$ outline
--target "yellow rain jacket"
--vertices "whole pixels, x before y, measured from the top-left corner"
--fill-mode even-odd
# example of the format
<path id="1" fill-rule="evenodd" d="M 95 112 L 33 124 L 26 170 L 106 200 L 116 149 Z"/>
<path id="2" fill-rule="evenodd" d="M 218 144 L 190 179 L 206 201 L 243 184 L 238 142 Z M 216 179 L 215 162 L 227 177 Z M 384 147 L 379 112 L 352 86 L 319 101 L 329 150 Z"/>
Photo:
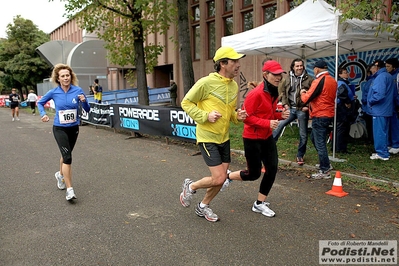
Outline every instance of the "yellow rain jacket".
<path id="1" fill-rule="evenodd" d="M 183 110 L 197 123 L 196 130 L 196 137 L 197 143 L 201 142 L 221 144 L 229 140 L 229 132 L 230 122 L 238 123 L 236 108 L 238 92 L 238 84 L 232 79 L 226 78 L 215 72 L 198 80 L 185 96 L 181 103 Z M 208 121 L 208 114 L 213 111 L 218 111 L 223 116 L 213 123 Z"/>

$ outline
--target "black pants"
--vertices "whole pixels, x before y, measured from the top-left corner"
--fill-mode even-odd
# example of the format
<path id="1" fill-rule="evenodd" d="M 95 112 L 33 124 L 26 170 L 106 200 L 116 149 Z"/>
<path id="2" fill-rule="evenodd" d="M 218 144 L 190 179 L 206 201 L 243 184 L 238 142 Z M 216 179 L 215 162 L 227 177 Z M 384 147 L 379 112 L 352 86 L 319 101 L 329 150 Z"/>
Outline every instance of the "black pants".
<path id="1" fill-rule="evenodd" d="M 271 135 L 269 138 L 265 140 L 243 139 L 245 155 L 247 163 L 247 170 L 241 171 L 240 175 L 243 181 L 253 181 L 258 179 L 261 175 L 262 163 L 264 164 L 265 170 L 260 186 L 259 192 L 264 195 L 268 195 L 274 183 L 278 168 L 278 158 L 276 142 Z"/>
<path id="2" fill-rule="evenodd" d="M 54 126 L 53 127 L 53 133 L 56 141 L 58 145 L 63 159 L 63 163 L 67 164 L 71 164 L 72 162 L 72 151 L 76 143 L 79 132 L 79 126 L 66 127 Z"/>
<path id="3" fill-rule="evenodd" d="M 30 108 L 31 106 L 32 113 L 35 113 L 36 103 L 37 102 L 29 102 Z"/>
<path id="4" fill-rule="evenodd" d="M 338 121 L 337 119 L 336 124 L 336 132 L 335 147 L 335 151 L 338 152 L 347 152 L 347 147 L 349 136 L 350 126 L 350 122 L 345 120 L 343 121 Z"/>

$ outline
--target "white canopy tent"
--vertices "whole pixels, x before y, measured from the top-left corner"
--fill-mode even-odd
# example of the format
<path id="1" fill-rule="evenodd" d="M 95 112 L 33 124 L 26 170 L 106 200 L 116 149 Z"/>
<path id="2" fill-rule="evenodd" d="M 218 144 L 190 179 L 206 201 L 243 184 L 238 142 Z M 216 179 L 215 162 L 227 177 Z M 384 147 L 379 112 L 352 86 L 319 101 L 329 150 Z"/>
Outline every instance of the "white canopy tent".
<path id="1" fill-rule="evenodd" d="M 229 46 L 234 48 L 238 52 L 244 53 L 248 55 L 259 55 L 261 54 L 286 58 L 298 58 L 307 59 L 331 56 L 335 56 L 335 69 L 338 68 L 339 55 L 395 47 L 399 46 L 392 34 L 385 32 L 376 35 L 376 30 L 380 22 L 368 20 L 349 19 L 341 22 L 341 13 L 332 6 L 322 0 L 307 0 L 291 11 L 280 17 L 268 23 L 248 31 L 229 36 L 223 37 L 221 41 L 222 46 Z M 335 137 L 334 138 L 332 159 L 335 160 Z M 336 119 L 334 119 L 334 136 L 336 129 Z M 337 70 L 334 77 L 338 78 Z"/>
<path id="2" fill-rule="evenodd" d="M 390 33 L 380 33 L 376 37 L 376 29 L 380 22 L 368 20 L 351 19 L 340 22 L 341 13 L 332 6 L 322 0 L 307 0 L 291 11 L 280 17 L 268 23 L 248 31 L 229 36 L 223 37 L 221 41 L 222 46 L 232 46 L 236 51 L 251 55 L 257 55 L 261 54 L 270 55 L 287 58 L 295 58 L 299 57 L 305 59 L 316 58 L 328 56 L 380 49 L 398 46 L 398 44 Z"/>

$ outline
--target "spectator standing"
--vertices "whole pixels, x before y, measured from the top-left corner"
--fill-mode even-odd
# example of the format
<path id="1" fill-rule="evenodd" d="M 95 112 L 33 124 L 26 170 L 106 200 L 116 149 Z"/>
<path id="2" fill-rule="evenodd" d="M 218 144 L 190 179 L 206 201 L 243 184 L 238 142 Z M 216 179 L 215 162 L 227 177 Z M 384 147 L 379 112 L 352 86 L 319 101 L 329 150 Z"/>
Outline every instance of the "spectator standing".
<path id="1" fill-rule="evenodd" d="M 170 85 L 169 89 L 168 89 L 170 93 L 171 103 L 172 106 L 178 106 L 176 105 L 177 91 L 177 84 L 172 80 L 170 80 Z"/>
<path id="2" fill-rule="evenodd" d="M 19 117 L 19 104 L 21 100 L 21 98 L 19 94 L 18 95 L 17 90 L 18 89 L 14 88 L 11 90 L 11 94 L 9 95 L 9 99 L 11 111 L 12 117 L 12 121 L 15 121 L 15 118 L 18 122 L 20 120 Z"/>
<path id="3" fill-rule="evenodd" d="M 373 122 L 368 105 L 367 104 L 367 98 L 369 90 L 374 78 L 375 78 L 376 68 L 372 68 L 372 64 L 370 64 L 367 69 L 367 73 L 366 80 L 361 86 L 362 94 L 361 102 L 362 116 L 363 120 L 365 121 L 367 134 L 367 139 L 369 143 L 373 143 L 374 142 L 373 135 L 373 131 L 372 122 Z"/>
<path id="4" fill-rule="evenodd" d="M 376 60 L 373 64 L 372 68 L 376 69 L 375 77 L 370 87 L 367 99 L 367 103 L 373 118 L 373 128 L 374 146 L 376 153 L 371 154 L 370 159 L 389 160 L 390 155 L 388 149 L 388 142 L 389 122 L 394 112 L 394 104 L 397 91 L 396 86 L 393 80 L 392 75 L 387 72 L 384 61 L 380 60 Z"/>
<path id="5" fill-rule="evenodd" d="M 94 80 L 94 84 L 93 86 L 95 102 L 97 103 L 101 103 L 102 101 L 102 87 L 103 86 L 99 85 L 99 80 L 97 79 Z"/>
<path id="6" fill-rule="evenodd" d="M 308 126 L 309 116 L 308 107 L 301 101 L 300 92 L 303 89 L 307 91 L 309 89 L 313 79 L 307 72 L 305 69 L 303 59 L 297 58 L 292 61 L 288 78 L 282 80 L 281 86 L 279 86 L 281 98 L 281 100 L 284 110 L 289 110 L 290 114 L 288 118 L 280 122 L 278 127 L 273 132 L 273 139 L 277 142 L 285 126 L 297 119 L 299 128 L 299 142 L 296 160 L 299 166 L 304 164 L 304 156 L 306 152 L 306 148 L 308 139 Z"/>
<path id="7" fill-rule="evenodd" d="M 399 60 L 396 58 L 391 58 L 385 61 L 385 63 L 387 71 L 392 75 L 394 82 L 396 85 L 397 93 L 394 93 L 395 97 L 394 112 L 390 120 L 389 143 L 391 147 L 388 153 L 395 154 L 399 153 L 399 120 L 398 116 L 399 106 Z"/>
<path id="8" fill-rule="evenodd" d="M 337 87 L 337 83 L 334 78 L 330 76 L 327 69 L 328 67 L 326 61 L 320 60 L 314 64 L 314 74 L 316 79 L 312 83 L 308 91 L 304 90 L 301 90 L 301 99 L 305 104 L 309 104 L 310 116 L 312 123 L 311 140 L 317 151 L 319 159 L 319 169 L 318 173 L 312 174 L 311 178 L 318 179 L 326 179 L 331 178 L 330 172 L 331 168 L 328 153 L 326 140 L 329 132 L 329 128 L 333 121 L 333 118 L 335 114 L 335 102 Z"/>
<path id="9" fill-rule="evenodd" d="M 351 123 L 354 115 L 353 113 L 355 106 L 354 99 L 354 95 L 352 91 L 349 86 L 350 84 L 349 79 L 348 81 L 349 74 L 347 70 L 343 68 L 338 68 L 338 76 L 337 102 L 336 119 L 335 146 L 335 151 L 338 153 L 348 153 L 347 147 Z"/>
<path id="10" fill-rule="evenodd" d="M 70 66 L 63 64 L 58 64 L 54 66 L 51 78 L 57 87 L 49 91 L 37 102 L 41 117 L 42 122 L 48 122 L 49 118 L 45 110 L 44 106 L 49 100 L 53 100 L 55 105 L 55 114 L 53 126 L 53 134 L 61 153 L 60 164 L 60 171 L 55 173 L 58 188 L 62 190 L 67 188 L 66 195 L 66 200 L 76 199 L 76 195 L 72 186 L 72 153 L 78 137 L 79 131 L 80 118 L 78 115 L 80 102 L 84 111 L 89 112 L 90 106 L 82 89 L 77 86 L 78 81 L 76 75 L 73 71 Z"/>
<path id="11" fill-rule="evenodd" d="M 183 110 L 192 118 L 196 121 L 196 139 L 205 162 L 209 168 L 211 175 L 203 178 L 195 182 L 190 179 L 185 179 L 183 183 L 180 199 L 181 204 L 185 207 L 190 206 L 193 194 L 199 189 L 207 189 L 205 196 L 201 202 L 197 204 L 195 211 L 198 216 L 202 217 L 211 222 L 215 222 L 219 220 L 218 216 L 209 208 L 210 202 L 218 193 L 227 177 L 227 170 L 231 160 L 230 149 L 229 130 L 230 122 L 238 123 L 246 118 L 246 112 L 240 109 L 236 110 L 238 91 L 238 86 L 234 79 L 239 73 L 240 65 L 239 60 L 246 55 L 237 53 L 232 47 L 220 47 L 216 52 L 213 59 L 216 72 L 210 74 L 198 80 L 185 96 L 181 103 Z"/>
<path id="12" fill-rule="evenodd" d="M 257 180 L 261 176 L 262 162 L 265 167 L 265 171 L 260 186 L 257 198 L 252 207 L 252 211 L 263 214 L 268 217 L 274 217 L 276 213 L 269 208 L 269 204 L 266 199 L 274 183 L 278 168 L 278 156 L 276 143 L 273 137 L 272 130 L 278 128 L 280 120 L 288 118 L 291 110 L 287 109 L 282 112 L 276 112 L 279 94 L 277 89 L 282 78 L 282 73 L 285 73 L 280 64 L 274 60 L 270 60 L 265 62 L 262 68 L 263 76 L 264 81 L 250 91 L 245 99 L 243 107 L 245 108 L 248 117 L 244 121 L 244 129 L 243 134 L 244 150 L 247 163 L 247 170 L 231 172 L 228 176 L 228 180 L 225 181 L 225 188 L 230 182 L 230 180 L 251 181 Z"/>
<path id="13" fill-rule="evenodd" d="M 27 101 L 28 101 L 33 115 L 35 115 L 36 107 L 36 102 L 38 97 L 37 96 L 34 91 L 35 90 L 30 90 L 28 95 L 27 97 Z"/>

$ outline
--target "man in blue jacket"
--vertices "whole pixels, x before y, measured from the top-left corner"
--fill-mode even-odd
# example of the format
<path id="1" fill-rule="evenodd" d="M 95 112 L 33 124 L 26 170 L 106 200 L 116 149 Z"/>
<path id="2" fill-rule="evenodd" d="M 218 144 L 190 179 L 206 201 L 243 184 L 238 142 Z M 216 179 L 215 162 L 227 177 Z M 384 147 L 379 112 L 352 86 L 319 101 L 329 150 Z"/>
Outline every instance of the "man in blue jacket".
<path id="1" fill-rule="evenodd" d="M 376 68 L 375 78 L 372 82 L 367 98 L 367 104 L 369 108 L 371 116 L 373 117 L 373 126 L 374 146 L 376 153 L 373 153 L 370 157 L 371 160 L 379 159 L 384 161 L 389 160 L 390 155 L 388 149 L 388 143 L 389 121 L 394 112 L 395 100 L 395 96 L 397 93 L 396 86 L 391 75 L 386 70 L 384 61 L 380 60 L 377 60 L 372 63 L 372 68 Z"/>
<path id="2" fill-rule="evenodd" d="M 395 84 L 396 84 L 397 93 L 395 93 L 396 100 L 395 103 L 395 110 L 393 115 L 390 120 L 389 143 L 391 147 L 388 153 L 395 154 L 399 153 L 399 120 L 398 116 L 399 100 L 399 60 L 396 58 L 390 58 L 385 61 L 385 63 L 387 71 L 391 74 Z"/>

